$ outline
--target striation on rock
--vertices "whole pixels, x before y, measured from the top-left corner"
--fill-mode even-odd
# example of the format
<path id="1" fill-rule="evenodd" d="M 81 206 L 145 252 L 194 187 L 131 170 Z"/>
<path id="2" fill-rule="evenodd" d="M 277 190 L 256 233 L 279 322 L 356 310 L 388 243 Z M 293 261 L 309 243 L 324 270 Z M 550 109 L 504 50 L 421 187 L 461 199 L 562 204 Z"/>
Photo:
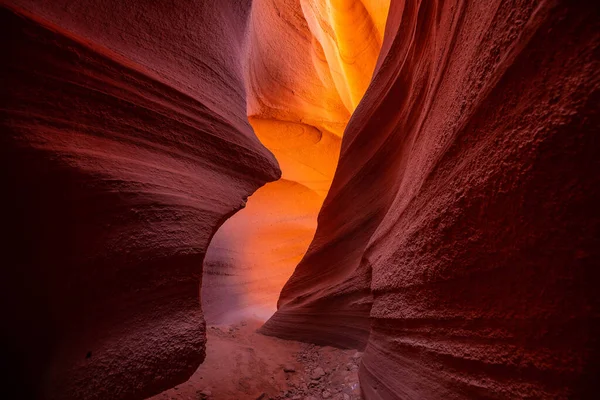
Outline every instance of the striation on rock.
<path id="1" fill-rule="evenodd" d="M 198 297 L 203 259 L 212 236 L 226 218 L 245 205 L 245 198 L 266 182 L 280 177 L 275 159 L 259 142 L 247 121 L 243 71 L 243 42 L 250 6 L 247 2 L 214 0 L 198 3 L 193 1 L 140 3 L 104 0 L 70 1 L 19 0 L 0 6 L 3 62 L 1 68 L 2 90 L 0 155 L 4 198 L 5 251 L 2 284 L 2 366 L 6 392 L 20 393 L 19 398 L 86 399 L 141 399 L 187 380 L 205 356 L 205 325 Z"/>
<path id="2" fill-rule="evenodd" d="M 282 291 L 276 314 L 261 328 L 265 334 L 344 347 L 366 347 L 360 371 L 362 391 L 367 399 L 592 398 L 597 394 L 599 306 L 596 294 L 599 235 L 600 176 L 598 130 L 600 18 L 598 8 L 582 2 L 513 2 L 392 1 L 380 56 L 371 85 L 350 120 L 343 137 L 339 164 L 319 217 L 315 239 Z"/>
<path id="3" fill-rule="evenodd" d="M 2 29 L 0 173 L 4 197 L 4 269 L 0 284 L 3 324 L 1 361 L 6 391 L 37 399 L 143 399 L 186 380 L 204 359 L 206 335 L 202 304 L 211 323 L 227 323 L 253 312 L 265 317 L 278 310 L 259 331 L 267 335 L 360 350 L 345 367 L 334 372 L 311 363 L 306 374 L 321 369 L 296 392 L 335 398 L 363 395 L 368 399 L 580 399 L 597 397 L 599 318 L 597 266 L 600 260 L 600 143 L 598 139 L 600 92 L 600 9 L 583 1 L 289 0 L 120 1 L 116 0 L 4 0 L 0 6 Z M 332 392 L 325 386 L 333 376 L 349 378 L 351 393 Z"/>

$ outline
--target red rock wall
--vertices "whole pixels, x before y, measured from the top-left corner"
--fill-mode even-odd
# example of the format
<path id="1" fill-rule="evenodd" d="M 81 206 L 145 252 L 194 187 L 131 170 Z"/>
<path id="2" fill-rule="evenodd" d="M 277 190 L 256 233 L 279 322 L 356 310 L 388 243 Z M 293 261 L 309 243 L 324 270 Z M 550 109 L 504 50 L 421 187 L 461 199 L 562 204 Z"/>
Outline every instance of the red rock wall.
<path id="1" fill-rule="evenodd" d="M 366 347 L 360 374 L 362 388 L 367 399 L 566 398 L 592 398 L 596 396 L 598 319 L 597 266 L 599 262 L 600 146 L 598 139 L 599 9 L 585 2 L 505 1 L 473 2 L 451 1 L 392 1 L 384 43 L 373 82 L 350 121 L 343 138 L 339 165 L 318 220 L 318 229 L 309 250 L 282 291 L 278 310 L 262 331 L 284 337 L 338 345 Z"/>
<path id="2" fill-rule="evenodd" d="M 4 275 L 1 281 L 3 375 L 22 398 L 140 399 L 184 381 L 203 359 L 205 335 L 198 295 L 204 253 L 216 229 L 261 185 L 279 176 L 275 160 L 253 135 L 245 115 L 252 116 L 262 141 L 287 152 L 272 124 L 309 121 L 339 137 L 350 112 L 354 112 L 341 140 L 341 159 L 318 219 L 318 229 L 307 253 L 282 291 L 277 314 L 262 328 L 267 334 L 339 346 L 367 348 L 360 373 L 364 394 L 368 399 L 592 398 L 597 371 L 598 302 L 596 293 L 599 238 L 598 50 L 600 43 L 598 8 L 581 1 L 392 1 L 379 61 L 365 97 L 353 111 L 365 85 L 355 64 L 329 61 L 336 50 L 326 34 L 331 30 L 350 40 L 356 32 L 335 18 L 322 26 L 329 2 L 301 0 L 281 22 L 301 26 L 298 42 L 284 44 L 271 36 L 278 7 L 266 0 L 253 3 L 274 20 L 256 18 L 250 30 L 251 1 L 223 0 L 190 1 L 21 0 L 2 3 L 2 106 L 0 154 L 5 236 Z M 308 49 L 309 60 L 273 56 L 273 48 Z M 363 0 L 346 15 L 372 15 L 382 3 Z M 240 213 L 250 235 L 262 226 Z M 244 243 L 229 226 L 217 246 L 232 238 Z M 334 76 L 342 70 L 347 82 L 324 74 L 333 65 Z M 268 191 L 262 210 L 274 211 Z M 301 65 L 322 75 L 297 74 Z M 274 266 L 273 254 L 264 250 L 260 256 Z M 297 183 L 311 181 L 289 168 Z M 327 194 L 328 177 L 314 191 Z"/>
<path id="3" fill-rule="evenodd" d="M 2 176 L 4 238 L 2 292 L 2 364 L 5 394 L 13 392 L 17 398 L 84 399 L 141 399 L 175 385 L 188 378 L 204 358 L 205 330 L 198 297 L 203 259 L 212 235 L 225 219 L 245 204 L 245 198 L 263 184 L 280 176 L 275 159 L 256 139 L 246 117 L 246 105 L 241 56 L 250 3 L 237 1 L 58 1 L 21 1 L 4 3 L 0 10 L 3 61 L 1 67 L 2 90 L 0 155 Z"/>

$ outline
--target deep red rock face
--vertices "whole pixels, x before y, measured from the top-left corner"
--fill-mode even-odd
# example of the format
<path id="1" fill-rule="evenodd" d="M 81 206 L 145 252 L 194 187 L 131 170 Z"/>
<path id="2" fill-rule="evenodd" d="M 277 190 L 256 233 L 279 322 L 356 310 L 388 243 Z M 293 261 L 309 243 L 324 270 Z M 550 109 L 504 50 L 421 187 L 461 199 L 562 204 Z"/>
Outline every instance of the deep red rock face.
<path id="1" fill-rule="evenodd" d="M 382 43 L 382 2 L 329 0 L 207 0 L 201 1 L 17 0 L 1 3 L 2 87 L 0 162 L 4 199 L 4 274 L 1 280 L 3 375 L 24 399 L 142 399 L 186 380 L 205 356 L 204 318 L 199 302 L 202 266 L 209 243 L 217 231 L 207 266 L 215 281 L 206 297 L 215 316 L 263 303 L 263 291 L 270 302 L 298 259 L 302 258 L 280 295 L 277 312 L 261 330 L 268 335 L 365 350 L 359 377 L 366 399 L 596 398 L 599 322 L 596 269 L 600 260 L 600 169 L 598 132 L 600 11 L 582 1 L 392 1 Z M 252 300 L 236 303 L 220 289 L 224 268 L 236 269 L 234 283 Z M 284 179 L 263 187 L 247 208 L 225 223 L 259 187 L 280 177 L 277 156 Z M 363 53 L 355 43 L 364 31 L 370 44 Z M 259 258 L 231 258 L 240 247 Z M 237 272 L 258 264 L 250 278 Z M 343 11 L 336 18 L 328 11 L 331 4 Z M 315 215 L 323 202 L 314 239 Z M 284 26 L 295 34 L 277 36 Z M 351 16 L 362 24 L 346 24 Z"/>
<path id="2" fill-rule="evenodd" d="M 162 2 L 81 1 L 23 1 L 1 7 L 2 51 L 2 142 L 0 146 L 5 238 L 2 285 L 2 363 L 10 384 L 5 390 L 19 398 L 85 399 L 141 399 L 180 383 L 192 374 L 204 357 L 205 334 L 199 296 L 202 263 L 210 239 L 221 223 L 245 204 L 245 198 L 263 184 L 280 176 L 275 159 L 257 140 L 247 120 L 241 57 L 243 39 L 250 3 L 231 0 Z"/>
<path id="3" fill-rule="evenodd" d="M 341 346 L 367 346 L 359 376 L 366 399 L 564 398 L 591 398 L 596 396 L 598 317 L 597 275 L 599 235 L 600 176 L 598 130 L 598 47 L 600 42 L 598 9 L 580 2 L 530 2 L 392 1 L 382 52 L 373 81 L 345 130 L 336 174 L 318 219 L 318 229 L 309 250 L 282 291 L 277 312 L 262 329 L 267 334 Z"/>

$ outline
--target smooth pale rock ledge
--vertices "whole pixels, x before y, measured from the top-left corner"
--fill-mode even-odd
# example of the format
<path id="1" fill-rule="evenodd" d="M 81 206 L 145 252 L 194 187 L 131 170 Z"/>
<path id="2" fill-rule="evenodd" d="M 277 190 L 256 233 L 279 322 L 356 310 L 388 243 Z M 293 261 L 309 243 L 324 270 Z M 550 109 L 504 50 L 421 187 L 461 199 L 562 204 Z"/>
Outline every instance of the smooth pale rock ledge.
<path id="1" fill-rule="evenodd" d="M 206 338 L 199 291 L 204 257 L 214 232 L 260 187 L 280 177 L 276 155 L 287 178 L 282 191 L 293 193 L 296 181 L 319 195 L 306 192 L 301 233 L 314 229 L 313 212 L 324 198 L 314 239 L 294 244 L 309 248 L 280 294 L 278 310 L 261 331 L 281 337 L 364 350 L 358 377 L 366 399 L 593 398 L 597 396 L 599 316 L 597 267 L 600 263 L 600 142 L 598 138 L 600 11 L 585 1 L 391 1 L 382 42 L 368 41 L 380 52 L 367 88 L 360 72 L 330 58 L 336 51 L 330 35 L 349 34 L 339 19 L 325 25 L 329 5 L 348 7 L 348 15 L 377 15 L 377 1 L 294 1 L 206 0 L 202 1 L 4 0 L 0 9 L 3 60 L 0 152 L 5 233 L 2 292 L 2 366 L 6 391 L 22 398 L 61 399 L 143 399 L 186 380 L 204 359 Z M 268 56 L 286 48 L 284 34 L 268 46 L 260 38 L 279 25 L 291 26 L 311 40 L 311 74 L 296 73 L 289 58 Z M 288 150 L 296 144 L 319 144 L 317 157 L 325 180 L 293 165 Z M 292 140 L 279 149 L 278 127 L 282 121 Z M 356 32 L 379 32 L 380 23 L 353 26 Z M 266 241 L 258 248 L 268 262 L 269 247 Z M 353 56 L 374 57 L 371 47 Z M 280 84 L 295 80 L 283 96 Z M 328 90 L 311 91 L 315 83 Z M 216 241 L 225 249 L 226 236 Z M 339 165 L 329 162 L 340 153 Z M 250 294 L 252 284 L 240 288 Z"/>

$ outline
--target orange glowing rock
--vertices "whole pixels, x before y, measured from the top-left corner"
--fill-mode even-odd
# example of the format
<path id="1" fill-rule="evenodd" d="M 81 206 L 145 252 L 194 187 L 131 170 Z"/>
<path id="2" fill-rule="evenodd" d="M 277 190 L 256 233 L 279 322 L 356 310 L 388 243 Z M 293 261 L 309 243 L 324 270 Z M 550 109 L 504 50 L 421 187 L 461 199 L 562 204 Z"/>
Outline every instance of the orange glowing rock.
<path id="1" fill-rule="evenodd" d="M 268 319 L 259 332 L 289 339 L 365 350 L 360 360 L 360 390 L 365 399 L 580 399 L 597 397 L 599 226 L 600 172 L 598 49 L 600 45 L 599 9 L 584 1 L 342 0 L 185 0 L 177 1 L 67 0 L 10 0 L 0 4 L 2 98 L 0 151 L 5 237 L 0 281 L 4 391 L 19 393 L 19 398 L 140 400 L 186 380 L 205 357 L 206 329 L 200 297 L 209 323 L 228 322 L 253 314 Z M 241 388 L 243 379 L 235 369 L 230 377 Z"/>
<path id="2" fill-rule="evenodd" d="M 341 137 L 350 117 L 368 86 L 377 61 L 390 1 L 370 0 L 305 0 L 280 4 L 264 0 L 255 0 L 250 17 L 250 39 L 246 69 L 247 99 L 249 120 L 258 138 L 276 157 L 282 172 L 281 181 L 267 184 L 250 197 L 246 208 L 227 221 L 215 236 L 206 256 L 202 293 L 203 308 L 208 322 L 229 322 L 251 312 L 265 319 L 274 312 L 281 289 L 306 251 L 315 233 L 318 214 L 332 181 L 340 151 Z"/>

